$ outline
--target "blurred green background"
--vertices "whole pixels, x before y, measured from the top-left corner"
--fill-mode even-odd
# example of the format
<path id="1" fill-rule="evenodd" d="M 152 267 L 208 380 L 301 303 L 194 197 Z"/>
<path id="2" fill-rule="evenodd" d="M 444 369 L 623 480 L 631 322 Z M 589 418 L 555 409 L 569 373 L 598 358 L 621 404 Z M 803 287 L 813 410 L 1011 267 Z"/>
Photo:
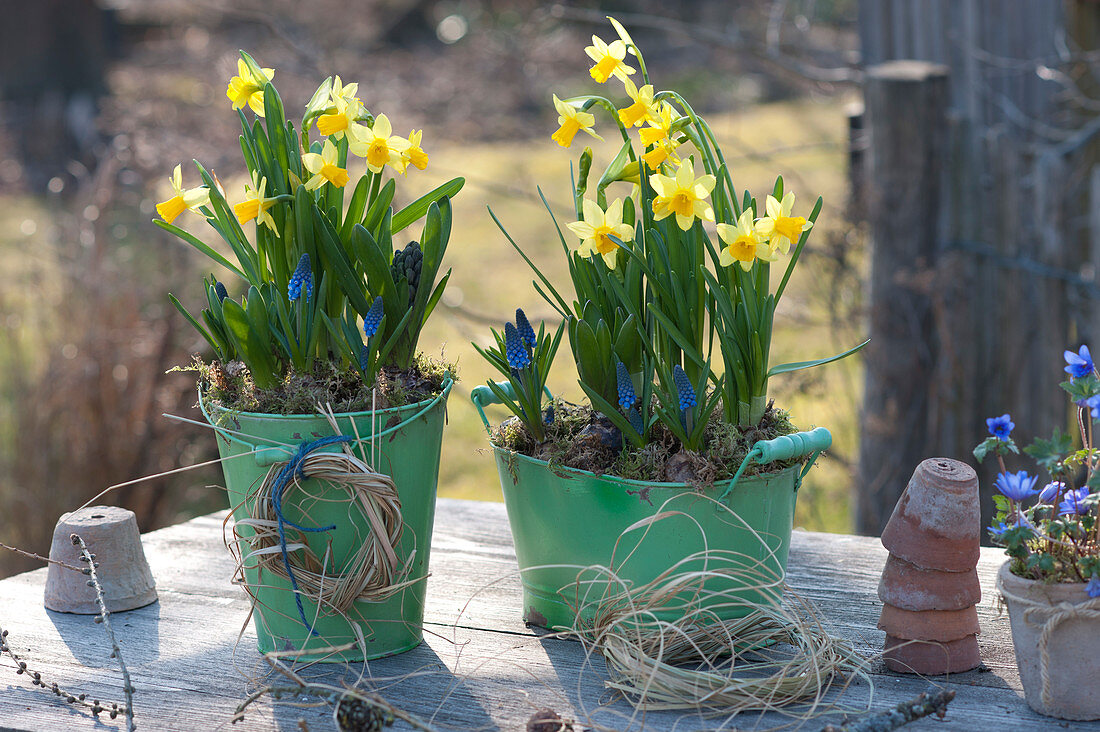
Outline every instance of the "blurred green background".
<path id="1" fill-rule="evenodd" d="M 291 118 L 327 74 L 360 83 L 360 96 L 371 111 L 387 113 L 398 135 L 422 128 L 430 166 L 399 181 L 399 204 L 458 174 L 467 185 L 454 202 L 455 220 L 448 263 L 454 271 L 445 299 L 421 339 L 422 350 L 459 362 L 461 380 L 450 403 L 440 480 L 440 496 L 500 501 L 500 491 L 483 429 L 467 397 L 491 373 L 471 348 L 523 306 L 534 321 L 552 313 L 531 287 L 531 273 L 490 220 L 488 206 L 551 278 L 564 283 L 565 264 L 552 224 L 536 193 L 541 186 L 560 221 L 571 221 L 569 171 L 584 143 L 593 142 L 598 166 L 616 150 L 583 136 L 567 151 L 548 139 L 556 125 L 550 98 L 593 90 L 584 49 L 593 34 L 613 36 L 604 14 L 619 16 L 644 51 L 657 88 L 677 88 L 711 123 L 730 163 L 735 185 L 763 196 L 779 173 L 807 208 L 818 194 L 827 202 L 777 319 L 773 361 L 803 360 L 841 351 L 860 340 L 865 237 L 847 217 L 848 89 L 810 80 L 792 70 L 791 60 L 824 49 L 841 60 L 854 45 L 855 2 L 787 2 L 777 18 L 774 3 L 709 1 L 554 4 L 502 0 L 335 2 L 239 2 L 220 10 L 180 0 L 89 2 L 52 1 L 20 5 L 0 36 L 0 331 L 0 542 L 45 554 L 55 520 L 108 486 L 201 463 L 216 456 L 206 429 L 166 420 L 162 412 L 200 420 L 191 375 L 168 372 L 204 345 L 166 301 L 168 291 L 196 305 L 208 263 L 150 223 L 156 201 L 166 199 L 171 168 L 183 161 L 185 185 L 194 185 L 192 157 L 215 171 L 229 192 L 242 190 L 244 170 L 236 140 L 238 121 L 223 93 L 240 47 L 271 68 Z M 858 357 L 837 364 L 772 380 L 772 395 L 801 427 L 828 426 L 836 446 L 815 468 L 799 500 L 796 524 L 811 529 L 847 532 L 861 380 Z M 143 531 L 225 506 L 217 467 L 187 471 L 117 489 L 102 500 L 136 510 Z M 565 348 L 549 384 L 554 393 L 581 400 Z M 10 552 L 0 555 L 0 575 L 35 566 Z M 214 233 L 193 216 L 180 221 L 210 243 Z"/>

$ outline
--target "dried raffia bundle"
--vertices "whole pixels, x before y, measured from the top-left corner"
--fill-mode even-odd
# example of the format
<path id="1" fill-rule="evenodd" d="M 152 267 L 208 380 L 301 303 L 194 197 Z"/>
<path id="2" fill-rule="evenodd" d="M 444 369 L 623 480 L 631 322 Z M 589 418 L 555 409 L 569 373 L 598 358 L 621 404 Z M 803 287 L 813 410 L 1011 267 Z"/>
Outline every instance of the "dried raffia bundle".
<path id="1" fill-rule="evenodd" d="M 575 629 L 583 642 L 605 659 L 608 675 L 606 686 L 623 694 L 636 708 L 647 710 L 695 710 L 704 715 L 732 717 L 743 712 L 776 712 L 802 720 L 837 709 L 835 702 L 824 703 L 825 694 L 838 682 L 845 685 L 858 675 L 874 688 L 867 671 L 869 663 L 846 642 L 829 634 L 812 604 L 787 587 L 773 564 L 748 555 L 711 549 L 682 558 L 650 583 L 633 587 L 618 578 L 613 568 L 587 567 L 578 577 L 606 589 L 600 597 L 582 600 L 595 606 L 591 623 Z M 771 600 L 778 591 L 784 596 L 782 605 Z M 744 592 L 746 585 L 757 588 L 758 593 Z"/>

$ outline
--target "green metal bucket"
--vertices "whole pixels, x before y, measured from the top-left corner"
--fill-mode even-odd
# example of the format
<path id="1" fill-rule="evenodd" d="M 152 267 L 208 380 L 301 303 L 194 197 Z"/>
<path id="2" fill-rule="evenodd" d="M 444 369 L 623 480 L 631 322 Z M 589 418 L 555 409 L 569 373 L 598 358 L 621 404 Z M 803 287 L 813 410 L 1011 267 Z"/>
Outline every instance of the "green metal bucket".
<path id="1" fill-rule="evenodd" d="M 312 629 L 303 624 L 290 580 L 260 566 L 258 557 L 249 555 L 248 542 L 241 542 L 245 590 L 254 598 L 254 623 L 260 652 L 295 650 L 307 652 L 298 658 L 331 662 L 359 661 L 398 654 L 421 644 L 426 585 L 446 401 L 453 383 L 448 377 L 437 397 L 395 409 L 335 414 L 339 434 L 354 438 L 353 450 L 378 472 L 391 476 L 397 488 L 403 528 L 396 550 L 399 566 L 409 565 L 402 590 L 379 602 L 356 600 L 344 614 L 299 593 L 304 615 Z M 200 393 L 204 414 L 214 427 L 234 520 L 240 522 L 252 517 L 256 493 L 272 465 L 288 460 L 300 444 L 335 434 L 327 419 L 319 415 L 276 415 L 215 409 L 208 413 Z M 287 542 L 304 542 L 332 568 L 344 568 L 372 530 L 361 510 L 350 509 L 347 489 L 309 477 L 296 488 L 293 483 L 283 492 L 282 509 L 285 520 L 309 527 L 336 526 L 332 530 L 308 533 L 286 528 Z M 352 649 L 334 653 L 309 651 L 356 642 Z M 256 535 L 251 525 L 237 523 L 236 532 L 244 538 Z M 340 452 L 341 443 L 320 448 L 317 452 Z M 358 643 L 357 626 L 365 638 L 365 654 Z"/>
<path id="2" fill-rule="evenodd" d="M 702 609 L 718 619 L 744 617 L 756 603 L 780 604 L 797 495 L 803 477 L 819 453 L 831 445 L 831 435 L 823 427 L 756 443 L 735 477 L 702 490 L 687 484 L 637 481 L 556 466 L 501 448 L 493 448 L 522 579 L 525 622 L 548 628 L 573 628 L 590 622 L 598 606 L 627 589 L 643 586 L 666 574 L 698 573 L 705 579 L 670 605 L 665 615 L 676 614 L 678 608 Z M 807 463 L 748 477 L 740 476 L 751 460 L 761 464 L 807 456 Z M 471 396 L 478 410 L 495 400 L 488 387 L 478 387 Z"/>

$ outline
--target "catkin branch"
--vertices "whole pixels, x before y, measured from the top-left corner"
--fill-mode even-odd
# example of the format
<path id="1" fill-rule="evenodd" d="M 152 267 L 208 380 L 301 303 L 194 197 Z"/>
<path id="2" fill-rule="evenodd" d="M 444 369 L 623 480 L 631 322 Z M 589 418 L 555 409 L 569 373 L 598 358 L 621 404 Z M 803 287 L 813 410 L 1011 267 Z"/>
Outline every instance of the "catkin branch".
<path id="1" fill-rule="evenodd" d="M 112 648 L 111 656 L 118 661 L 123 679 L 123 687 L 126 703 L 124 710 L 126 715 L 129 732 L 133 732 L 136 728 L 133 717 L 133 690 L 132 683 L 117 641 L 110 624 L 109 618 L 110 614 L 106 606 L 102 588 L 97 577 L 95 557 L 88 550 L 83 539 L 75 533 L 69 536 L 74 546 L 80 547 L 82 561 L 86 562 L 88 566 L 81 571 L 91 576 L 87 583 L 95 589 L 97 604 L 100 610 L 100 614 L 97 618 L 97 622 L 101 622 L 107 632 Z M 111 717 L 115 717 L 115 712 L 111 712 Z"/>

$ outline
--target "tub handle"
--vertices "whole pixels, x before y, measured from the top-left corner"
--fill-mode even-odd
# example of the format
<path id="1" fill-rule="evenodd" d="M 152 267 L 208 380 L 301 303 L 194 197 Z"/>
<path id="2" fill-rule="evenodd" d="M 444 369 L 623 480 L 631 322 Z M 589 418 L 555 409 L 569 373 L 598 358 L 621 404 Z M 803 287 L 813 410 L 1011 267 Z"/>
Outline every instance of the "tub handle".
<path id="1" fill-rule="evenodd" d="M 763 465 L 772 462 L 810 456 L 806 464 L 800 472 L 795 484 L 795 491 L 799 490 L 803 478 L 821 453 L 829 448 L 832 442 L 831 433 L 825 428 L 819 427 L 812 430 L 785 435 L 769 440 L 762 440 L 755 443 L 744 459 L 741 465 L 719 500 L 724 502 L 737 483 L 750 461 Z"/>
<path id="2" fill-rule="evenodd" d="M 474 388 L 471 392 L 470 398 L 478 413 L 488 434 L 492 433 L 491 425 L 484 411 L 485 406 L 503 403 L 488 385 L 482 385 Z M 498 388 L 510 399 L 515 400 L 517 397 L 511 383 L 507 381 L 492 382 Z M 553 400 L 553 395 L 548 388 L 544 386 L 543 392 L 549 400 Z"/>

